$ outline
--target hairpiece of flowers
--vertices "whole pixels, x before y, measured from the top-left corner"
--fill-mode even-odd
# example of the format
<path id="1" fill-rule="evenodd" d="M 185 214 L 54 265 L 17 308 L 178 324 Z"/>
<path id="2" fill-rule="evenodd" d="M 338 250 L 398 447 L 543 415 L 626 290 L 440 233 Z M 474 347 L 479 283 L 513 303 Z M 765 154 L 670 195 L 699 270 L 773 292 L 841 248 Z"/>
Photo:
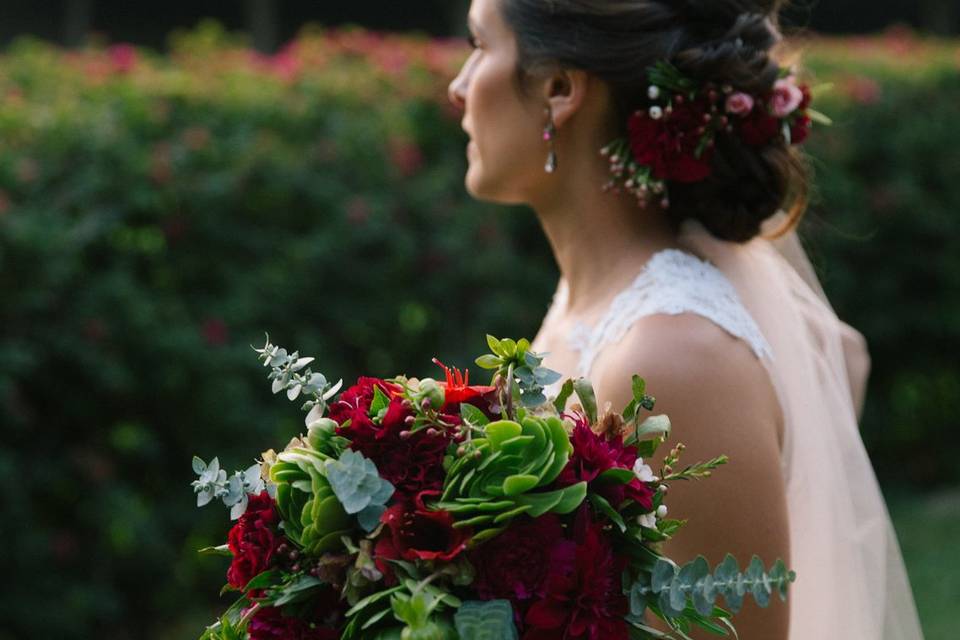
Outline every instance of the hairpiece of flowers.
<path id="1" fill-rule="evenodd" d="M 600 151 L 608 159 L 613 177 L 604 187 L 604 191 L 617 188 L 618 181 L 644 205 L 653 197 L 660 197 L 660 207 L 670 207 L 666 182 L 696 183 L 711 175 L 716 133 L 722 131 L 737 136 L 747 145 L 761 148 L 780 136 L 788 144 L 799 144 L 807 138 L 813 120 L 831 125 L 829 117 L 810 108 L 811 92 L 806 84 L 797 85 L 792 69 L 782 69 L 772 88 L 759 95 L 752 95 L 727 84 L 718 86 L 711 81 L 701 85 L 687 77 L 668 61 L 659 61 L 648 70 L 649 87 L 647 95 L 651 105 L 631 114 L 628 123 L 628 137 L 616 139 Z"/>

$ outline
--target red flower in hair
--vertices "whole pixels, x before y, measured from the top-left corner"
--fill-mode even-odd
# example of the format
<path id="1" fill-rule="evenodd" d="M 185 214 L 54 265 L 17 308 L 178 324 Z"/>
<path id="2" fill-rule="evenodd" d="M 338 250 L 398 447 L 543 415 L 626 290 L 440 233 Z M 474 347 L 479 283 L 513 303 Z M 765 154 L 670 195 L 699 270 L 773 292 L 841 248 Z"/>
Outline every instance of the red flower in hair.
<path id="1" fill-rule="evenodd" d="M 663 112 L 656 120 L 644 109 L 633 114 L 628 123 L 630 145 L 635 161 L 641 165 L 649 166 L 655 178 L 680 182 L 698 182 L 712 174 L 713 146 L 706 146 L 698 159 L 694 154 L 702 136 L 703 118 L 709 111 L 709 102 L 702 98 L 694 101 L 674 104 L 670 113 Z"/>
<path id="2" fill-rule="evenodd" d="M 811 120 L 807 115 L 802 115 L 790 126 L 791 144 L 800 144 L 807 138 L 809 133 Z"/>
<path id="3" fill-rule="evenodd" d="M 767 145 L 780 132 L 780 120 L 767 112 L 766 106 L 770 98 L 770 93 L 759 97 L 754 108 L 748 116 L 738 121 L 740 139 L 748 145 L 757 147 Z"/>

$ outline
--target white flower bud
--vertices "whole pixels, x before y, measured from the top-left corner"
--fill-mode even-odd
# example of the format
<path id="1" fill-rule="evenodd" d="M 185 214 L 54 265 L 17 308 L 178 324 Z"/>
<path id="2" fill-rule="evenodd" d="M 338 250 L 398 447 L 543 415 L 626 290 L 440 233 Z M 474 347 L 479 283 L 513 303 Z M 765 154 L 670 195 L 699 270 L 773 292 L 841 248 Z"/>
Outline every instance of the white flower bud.
<path id="1" fill-rule="evenodd" d="M 653 100 L 657 99 L 660 95 L 660 88 L 654 85 L 650 85 L 648 88 L 648 95 L 649 99 Z"/>
<path id="2" fill-rule="evenodd" d="M 655 105 L 650 107 L 648 112 L 650 117 L 655 120 L 657 120 L 661 118 L 663 114 L 661 107 Z"/>
<path id="3" fill-rule="evenodd" d="M 661 505 L 656 509 L 656 514 L 658 518 L 663 518 L 667 516 L 668 510 L 666 505 Z"/>
<path id="4" fill-rule="evenodd" d="M 648 528 L 656 528 L 656 516 L 652 513 L 644 514 L 637 517 L 637 522 L 640 526 Z"/>

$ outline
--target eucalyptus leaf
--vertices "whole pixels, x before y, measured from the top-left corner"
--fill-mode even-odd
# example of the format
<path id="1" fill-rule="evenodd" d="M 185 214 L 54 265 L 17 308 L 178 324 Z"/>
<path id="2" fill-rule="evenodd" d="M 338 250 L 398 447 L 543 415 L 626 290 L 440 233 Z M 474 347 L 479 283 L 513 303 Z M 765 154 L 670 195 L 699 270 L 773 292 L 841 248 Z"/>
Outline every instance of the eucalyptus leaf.
<path id="1" fill-rule="evenodd" d="M 487 601 L 465 601 L 454 616 L 454 624 L 460 640 L 517 640 L 518 633 L 513 620 L 513 608 L 508 600 L 491 600 Z"/>

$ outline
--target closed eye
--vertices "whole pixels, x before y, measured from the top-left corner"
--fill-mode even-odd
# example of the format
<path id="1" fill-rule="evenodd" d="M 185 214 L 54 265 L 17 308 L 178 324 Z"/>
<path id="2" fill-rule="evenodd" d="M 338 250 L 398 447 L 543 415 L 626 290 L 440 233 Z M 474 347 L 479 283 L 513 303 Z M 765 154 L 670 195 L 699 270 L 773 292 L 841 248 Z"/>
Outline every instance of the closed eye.
<path id="1" fill-rule="evenodd" d="M 475 37 L 471 34 L 465 37 L 470 47 L 475 49 L 479 46 L 477 41 Z"/>

